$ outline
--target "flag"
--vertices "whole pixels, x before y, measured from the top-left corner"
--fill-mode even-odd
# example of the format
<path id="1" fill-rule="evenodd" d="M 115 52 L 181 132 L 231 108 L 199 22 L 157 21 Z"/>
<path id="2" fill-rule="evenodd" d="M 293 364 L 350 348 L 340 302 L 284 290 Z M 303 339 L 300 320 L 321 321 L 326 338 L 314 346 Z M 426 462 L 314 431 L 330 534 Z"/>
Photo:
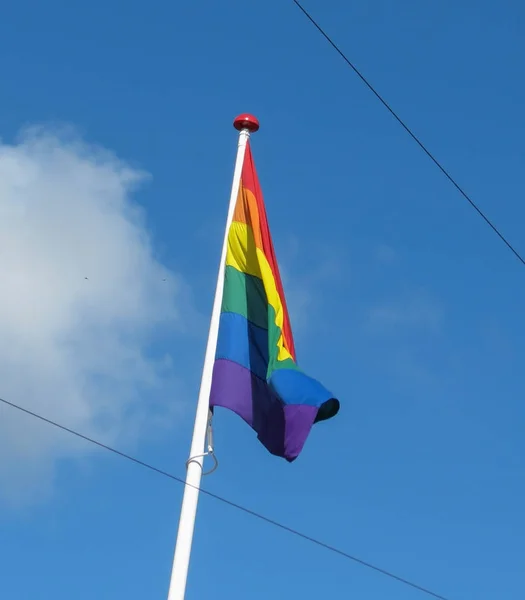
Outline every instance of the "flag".
<path id="1" fill-rule="evenodd" d="M 227 234 L 227 249 L 224 285 L 217 349 L 213 372 L 210 405 L 225 407 L 235 412 L 255 430 L 261 443 L 273 454 L 292 461 L 299 455 L 314 423 L 334 416 L 339 411 L 339 402 L 324 386 L 301 371 L 297 366 L 293 337 L 284 292 L 268 225 L 264 203 L 248 141 L 245 154 L 239 191 L 232 223 Z"/>

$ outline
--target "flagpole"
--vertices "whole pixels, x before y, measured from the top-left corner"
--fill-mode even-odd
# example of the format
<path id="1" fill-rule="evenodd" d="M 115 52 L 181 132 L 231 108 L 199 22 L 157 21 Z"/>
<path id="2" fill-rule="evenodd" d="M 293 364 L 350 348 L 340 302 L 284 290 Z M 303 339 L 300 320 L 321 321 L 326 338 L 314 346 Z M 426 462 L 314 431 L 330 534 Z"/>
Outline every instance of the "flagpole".
<path id="1" fill-rule="evenodd" d="M 168 600 L 184 600 L 194 529 L 204 457 L 206 432 L 209 416 L 209 402 L 218 335 L 223 293 L 228 231 L 232 222 L 239 189 L 246 146 L 251 133 L 256 132 L 259 128 L 258 120 L 251 115 L 243 114 L 234 119 L 234 127 L 239 131 L 238 146 L 222 250 L 217 281 L 199 393 L 189 459 L 188 459 L 185 485 L 169 590 Z"/>

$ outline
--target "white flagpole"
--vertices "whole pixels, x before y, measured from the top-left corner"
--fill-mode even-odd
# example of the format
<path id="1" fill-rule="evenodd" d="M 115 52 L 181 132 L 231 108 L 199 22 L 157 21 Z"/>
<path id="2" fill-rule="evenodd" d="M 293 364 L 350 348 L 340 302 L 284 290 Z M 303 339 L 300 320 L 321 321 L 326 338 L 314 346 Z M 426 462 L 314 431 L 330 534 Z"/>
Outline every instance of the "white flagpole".
<path id="1" fill-rule="evenodd" d="M 240 182 L 246 147 L 250 134 L 258 130 L 259 124 L 256 118 L 250 115 L 244 114 L 234 119 L 234 126 L 239 132 L 238 147 L 230 199 L 220 263 L 202 375 L 190 452 L 190 457 L 187 463 L 186 483 L 184 491 L 170 584 L 168 596 L 168 600 L 184 600 L 194 529 L 205 450 L 205 442 L 209 413 L 209 401 L 211 389 L 213 367 L 215 358 L 223 293 L 228 232 L 232 221 L 239 190 Z"/>

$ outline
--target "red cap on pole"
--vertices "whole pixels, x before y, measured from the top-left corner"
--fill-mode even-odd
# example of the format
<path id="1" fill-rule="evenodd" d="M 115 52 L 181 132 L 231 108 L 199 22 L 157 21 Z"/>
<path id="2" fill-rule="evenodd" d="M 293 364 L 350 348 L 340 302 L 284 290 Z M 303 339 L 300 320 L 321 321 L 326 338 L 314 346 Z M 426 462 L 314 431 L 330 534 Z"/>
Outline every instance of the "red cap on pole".
<path id="1" fill-rule="evenodd" d="M 233 123 L 234 127 L 239 131 L 246 129 L 252 133 L 256 132 L 259 128 L 259 123 L 258 119 L 254 116 L 249 114 L 242 114 L 235 118 Z"/>

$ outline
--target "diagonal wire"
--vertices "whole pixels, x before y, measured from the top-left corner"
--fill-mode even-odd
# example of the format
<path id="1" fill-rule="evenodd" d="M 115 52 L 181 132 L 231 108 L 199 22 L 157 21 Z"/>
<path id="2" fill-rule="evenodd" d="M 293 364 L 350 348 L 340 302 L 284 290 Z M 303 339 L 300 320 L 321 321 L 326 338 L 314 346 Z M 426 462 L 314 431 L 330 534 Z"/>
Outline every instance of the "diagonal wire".
<path id="1" fill-rule="evenodd" d="M 450 599 L 411 581 L 386 570 L 326 543 L 301 532 L 255 511 L 202 488 L 187 483 L 181 478 L 94 439 L 10 401 L 0 398 L 1 403 L 88 442 L 119 456 L 160 475 L 198 490 L 207 496 L 269 524 L 305 540 L 367 568 L 410 587 L 438 600 L 450 600 Z"/>
<path id="2" fill-rule="evenodd" d="M 522 264 L 525 266 L 525 259 L 512 244 L 481 209 L 438 160 L 427 148 L 419 138 L 399 116 L 390 105 L 379 93 L 320 25 L 298 0 L 292 0 L 297 7 L 324 38 L 361 80 L 390 113 L 394 118 L 438 168 L 442 173 L 491 229 Z"/>

